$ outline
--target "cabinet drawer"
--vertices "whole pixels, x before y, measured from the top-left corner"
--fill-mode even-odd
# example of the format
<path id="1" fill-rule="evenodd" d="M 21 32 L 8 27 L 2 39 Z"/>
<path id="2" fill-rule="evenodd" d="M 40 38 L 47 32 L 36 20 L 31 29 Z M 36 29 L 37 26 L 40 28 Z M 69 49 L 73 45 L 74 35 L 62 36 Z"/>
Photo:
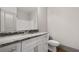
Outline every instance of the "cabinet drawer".
<path id="1" fill-rule="evenodd" d="M 20 42 L 18 43 L 11 44 L 7 46 L 5 46 L 0 48 L 0 52 L 20 52 L 21 50 L 21 43 Z"/>

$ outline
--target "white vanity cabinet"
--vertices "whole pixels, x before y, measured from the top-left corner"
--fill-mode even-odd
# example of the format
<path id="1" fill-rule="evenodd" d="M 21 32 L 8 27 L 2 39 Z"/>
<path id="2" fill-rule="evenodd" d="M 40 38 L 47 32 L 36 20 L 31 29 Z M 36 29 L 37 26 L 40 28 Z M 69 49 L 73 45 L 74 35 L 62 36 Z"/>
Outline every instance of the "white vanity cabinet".
<path id="1" fill-rule="evenodd" d="M 41 36 L 35 37 L 28 40 L 22 41 L 22 52 L 47 52 L 48 50 L 48 45 L 47 41 L 48 41 L 47 35 L 43 35 Z"/>
<path id="2" fill-rule="evenodd" d="M 32 38 L 28 40 L 22 41 L 22 52 L 38 52 L 38 47 L 40 43 L 38 37 L 34 37 L 36 38 Z"/>
<path id="3" fill-rule="evenodd" d="M 38 52 L 47 52 L 48 50 L 48 41 L 47 43 L 48 39 L 48 35 L 45 35 L 38 37 L 40 41 L 40 43 L 38 47 Z"/>
<path id="4" fill-rule="evenodd" d="M 0 48 L 0 52 L 20 52 L 21 50 L 21 42 L 17 42 L 19 43 L 15 43 L 10 45 L 5 46 Z"/>
<path id="5" fill-rule="evenodd" d="M 48 40 L 48 34 L 46 34 L 42 35 L 34 36 L 29 38 L 25 37 L 27 38 L 24 37 L 24 39 L 20 41 L 15 43 L 15 42 L 8 45 L 4 44 L 7 46 L 0 47 L 0 52 L 47 52 L 48 50 L 48 42 L 47 44 Z"/>

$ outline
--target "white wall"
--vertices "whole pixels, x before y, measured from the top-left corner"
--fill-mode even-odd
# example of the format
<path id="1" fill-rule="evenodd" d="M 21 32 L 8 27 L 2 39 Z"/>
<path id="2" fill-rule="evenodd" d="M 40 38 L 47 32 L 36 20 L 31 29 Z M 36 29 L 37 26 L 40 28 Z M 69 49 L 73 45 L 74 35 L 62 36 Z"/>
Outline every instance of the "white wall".
<path id="1" fill-rule="evenodd" d="M 1 8 L 0 10 L 0 33 L 1 31 Z"/>
<path id="2" fill-rule="evenodd" d="M 48 29 L 50 34 L 53 38 L 53 39 L 57 40 L 62 44 L 66 46 L 72 47 L 78 49 L 79 49 L 79 8 L 77 7 L 73 8 L 69 8 L 65 7 L 66 8 L 60 7 L 56 8 L 54 7 L 50 8 L 52 7 L 48 8 Z"/>
<path id="3" fill-rule="evenodd" d="M 38 10 L 38 27 L 40 32 L 47 32 L 47 8 L 45 7 L 39 7 Z"/>

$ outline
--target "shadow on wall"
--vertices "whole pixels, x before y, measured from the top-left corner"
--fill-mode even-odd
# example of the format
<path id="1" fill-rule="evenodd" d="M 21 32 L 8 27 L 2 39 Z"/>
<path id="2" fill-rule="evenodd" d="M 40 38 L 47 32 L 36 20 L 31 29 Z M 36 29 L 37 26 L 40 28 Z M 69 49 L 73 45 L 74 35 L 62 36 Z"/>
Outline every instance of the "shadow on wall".
<path id="1" fill-rule="evenodd" d="M 52 38 L 49 34 L 49 40 L 53 40 L 53 36 Z"/>

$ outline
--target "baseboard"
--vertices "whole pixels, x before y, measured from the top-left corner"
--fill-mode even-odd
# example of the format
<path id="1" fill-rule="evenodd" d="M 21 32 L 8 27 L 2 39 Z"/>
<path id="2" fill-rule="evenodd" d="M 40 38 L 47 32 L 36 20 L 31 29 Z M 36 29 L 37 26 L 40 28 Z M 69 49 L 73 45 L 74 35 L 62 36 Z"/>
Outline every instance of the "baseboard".
<path id="1" fill-rule="evenodd" d="M 66 46 L 61 44 L 58 48 L 57 46 L 58 50 L 61 50 L 58 52 L 62 52 L 60 51 L 65 52 L 79 52 L 79 50 L 71 47 Z"/>

